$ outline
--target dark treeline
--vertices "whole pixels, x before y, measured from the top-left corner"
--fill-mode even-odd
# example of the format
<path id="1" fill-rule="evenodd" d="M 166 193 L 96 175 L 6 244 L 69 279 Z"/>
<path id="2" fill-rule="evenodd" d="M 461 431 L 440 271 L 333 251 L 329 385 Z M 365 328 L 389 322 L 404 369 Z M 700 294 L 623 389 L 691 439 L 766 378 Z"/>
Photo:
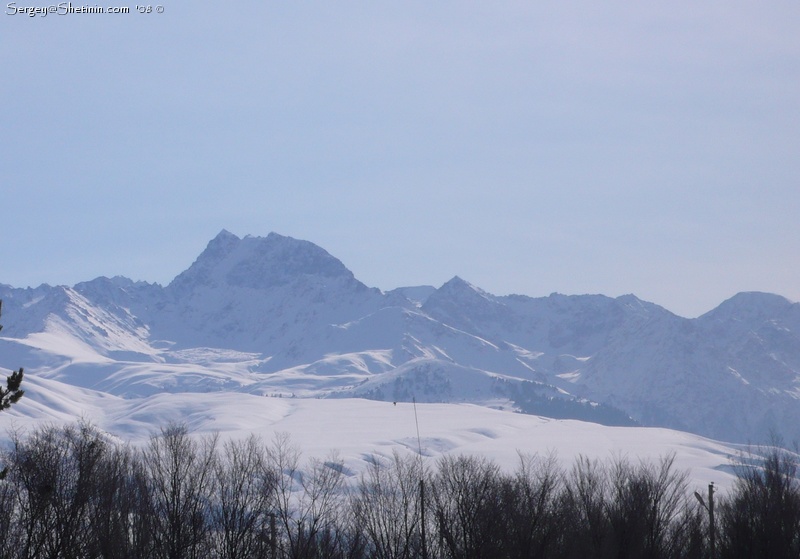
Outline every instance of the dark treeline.
<path id="1" fill-rule="evenodd" d="M 653 463 L 614 459 L 604 463 L 581 457 L 566 471 L 553 456 L 521 456 L 517 470 L 508 473 L 486 458 L 448 455 L 426 469 L 416 456 L 374 459 L 360 477 L 350 477 L 337 457 L 305 461 L 286 435 L 265 444 L 256 438 L 221 442 L 215 437 L 191 437 L 184 426 L 170 425 L 139 449 L 111 442 L 91 425 L 47 426 L 25 435 L 15 435 L 2 461 L 8 465 L 8 477 L 0 483 L 0 557 L 7 559 L 71 559 L 86 558 L 129 559 L 374 558 L 582 558 L 710 558 L 708 515 L 687 484 L 687 474 L 676 469 L 670 456 Z M 740 467 L 740 476 L 730 493 L 716 497 L 716 555 L 720 558 L 800 558 L 800 495 L 794 454 L 771 449 L 760 464 Z"/>

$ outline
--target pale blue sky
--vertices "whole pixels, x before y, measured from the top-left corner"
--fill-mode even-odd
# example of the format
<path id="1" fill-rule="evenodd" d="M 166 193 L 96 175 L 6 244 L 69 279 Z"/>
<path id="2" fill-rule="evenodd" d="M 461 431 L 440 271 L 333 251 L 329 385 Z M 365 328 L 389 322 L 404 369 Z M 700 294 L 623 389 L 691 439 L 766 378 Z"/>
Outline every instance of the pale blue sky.
<path id="1" fill-rule="evenodd" d="M 0 26 L 0 186 L 3 224 L 0 233 L 0 282 L 12 285 L 72 284 L 102 275 L 119 275 L 166 284 L 190 263 L 220 230 L 263 236 L 272 231 L 315 242 L 343 261 L 366 284 L 384 289 L 417 284 L 439 285 L 456 274 L 494 294 L 631 293 L 685 316 L 700 315 L 740 290 L 771 291 L 800 301 L 800 2 L 627 2 L 240 2 L 235 5 L 166 0 L 163 14 L 28 16 L 1 14 Z"/>

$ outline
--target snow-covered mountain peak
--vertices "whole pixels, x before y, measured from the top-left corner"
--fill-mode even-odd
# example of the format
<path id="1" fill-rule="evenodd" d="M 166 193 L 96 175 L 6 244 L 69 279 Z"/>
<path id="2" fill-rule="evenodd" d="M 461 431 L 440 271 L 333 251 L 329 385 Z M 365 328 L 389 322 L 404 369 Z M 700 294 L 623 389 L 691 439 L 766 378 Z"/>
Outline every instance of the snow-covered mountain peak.
<path id="1" fill-rule="evenodd" d="M 399 296 L 411 302 L 418 307 L 421 307 L 436 290 L 435 286 L 424 285 L 420 286 L 412 286 L 400 287 L 385 293 L 389 297 Z"/>
<path id="2" fill-rule="evenodd" d="M 615 298 L 615 302 L 620 305 L 630 313 L 635 316 L 644 318 L 656 315 L 664 315 L 673 319 L 676 315 L 656 304 L 642 300 L 632 294 L 627 294 Z"/>
<path id="3" fill-rule="evenodd" d="M 794 305 L 799 305 L 779 295 L 760 292 L 741 292 L 728 299 L 712 310 L 700 317 L 704 321 L 734 321 L 747 323 L 756 326 L 761 322 L 779 317 L 787 311 Z"/>
<path id="4" fill-rule="evenodd" d="M 474 292 L 481 294 L 485 294 L 485 292 L 467 281 L 456 275 L 441 286 L 440 291 L 444 293 Z"/>
<path id="5" fill-rule="evenodd" d="M 74 290 L 91 299 L 105 302 L 112 302 L 117 303 L 118 300 L 125 297 L 138 290 L 157 289 L 161 286 L 142 281 L 135 281 L 123 276 L 117 276 L 110 278 L 101 276 L 89 281 L 79 283 L 74 286 Z"/>
<path id="6" fill-rule="evenodd" d="M 169 289 L 179 293 L 197 286 L 208 286 L 213 287 L 230 286 L 257 289 L 266 289 L 287 284 L 301 277 L 338 278 L 354 280 L 352 273 L 337 259 L 314 243 L 272 233 L 265 237 L 248 236 L 241 238 L 223 229 L 209 244 L 193 264 L 169 285 Z"/>
<path id="7" fill-rule="evenodd" d="M 494 296 L 488 293 L 457 276 L 445 283 L 428 297 L 423 308 L 429 309 L 440 308 L 446 308 L 454 305 L 458 306 L 485 307 L 487 306 L 492 307 L 500 305 Z"/>
<path id="8" fill-rule="evenodd" d="M 463 329 L 474 329 L 477 322 L 504 320 L 508 312 L 507 307 L 494 296 L 473 285 L 457 276 L 455 276 L 430 295 L 422 307 L 422 310 L 442 321 Z"/>

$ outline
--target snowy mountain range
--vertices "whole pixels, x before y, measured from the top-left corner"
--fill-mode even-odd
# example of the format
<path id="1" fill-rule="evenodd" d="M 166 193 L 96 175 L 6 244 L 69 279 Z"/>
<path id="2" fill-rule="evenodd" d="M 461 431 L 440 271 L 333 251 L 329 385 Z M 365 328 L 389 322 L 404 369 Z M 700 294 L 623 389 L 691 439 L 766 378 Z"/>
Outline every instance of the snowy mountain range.
<path id="1" fill-rule="evenodd" d="M 456 276 L 440 287 L 420 286 L 384 291 L 364 285 L 337 259 L 315 244 L 271 233 L 266 237 L 239 237 L 222 230 L 189 268 L 166 286 L 104 276 L 72 287 L 47 285 L 23 289 L 0 285 L 3 313 L 0 357 L 5 367 L 25 366 L 28 392 L 16 416 L 69 414 L 72 405 L 54 396 L 67 387 L 90 408 L 117 401 L 131 418 L 137 405 L 173 394 L 216 394 L 213 399 L 238 394 L 283 398 L 363 398 L 389 402 L 462 403 L 604 424 L 667 427 L 735 443 L 762 442 L 777 434 L 788 444 L 800 439 L 800 305 L 774 294 L 740 293 L 698 319 L 686 319 L 632 295 L 612 298 L 600 295 L 494 296 Z"/>

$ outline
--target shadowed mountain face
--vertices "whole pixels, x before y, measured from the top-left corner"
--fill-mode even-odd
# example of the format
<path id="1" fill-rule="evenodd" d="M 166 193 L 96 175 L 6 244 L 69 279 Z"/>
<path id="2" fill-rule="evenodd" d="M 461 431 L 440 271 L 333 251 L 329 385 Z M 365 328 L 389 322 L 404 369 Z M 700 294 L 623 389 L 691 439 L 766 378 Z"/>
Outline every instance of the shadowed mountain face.
<path id="1" fill-rule="evenodd" d="M 778 433 L 788 444 L 800 438 L 800 306 L 774 294 L 741 293 L 698 319 L 684 319 L 632 295 L 615 298 L 600 295 L 494 296 L 456 276 L 440 287 L 407 287 L 384 293 L 359 282 L 343 263 L 315 244 L 271 233 L 266 237 L 239 237 L 222 230 L 191 266 L 165 287 L 121 278 L 98 278 L 72 287 L 43 285 L 33 290 L 0 286 L 4 315 L 2 355 L 20 361 L 3 365 L 24 367 L 29 374 L 131 398 L 162 392 L 244 391 L 258 394 L 321 397 L 361 396 L 380 399 L 475 403 L 561 417 L 671 427 L 730 441 L 761 442 Z"/>

